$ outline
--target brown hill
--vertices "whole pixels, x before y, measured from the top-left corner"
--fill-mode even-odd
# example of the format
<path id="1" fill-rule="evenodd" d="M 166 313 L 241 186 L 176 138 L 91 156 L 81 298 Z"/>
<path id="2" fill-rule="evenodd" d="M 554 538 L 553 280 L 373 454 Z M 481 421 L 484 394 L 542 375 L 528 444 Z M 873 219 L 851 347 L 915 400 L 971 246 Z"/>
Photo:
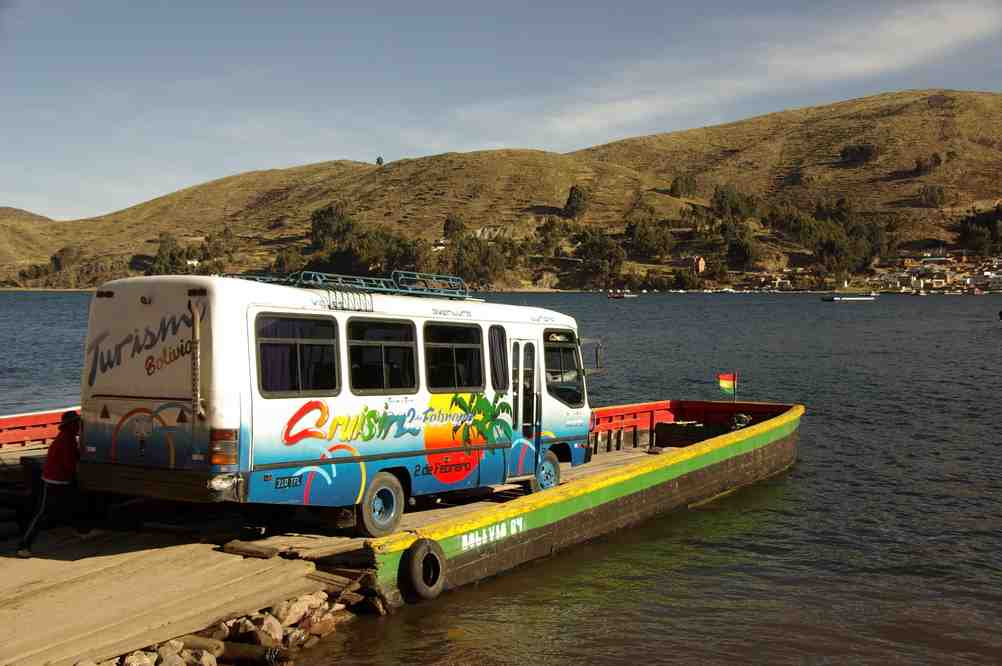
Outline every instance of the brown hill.
<path id="1" fill-rule="evenodd" d="M 821 196 L 848 197 L 867 210 L 890 211 L 922 207 L 916 192 L 923 184 L 942 185 L 958 206 L 1002 194 L 1002 95 L 997 93 L 927 90 L 889 93 L 822 106 L 783 111 L 728 124 L 623 140 L 579 151 L 575 155 L 618 164 L 669 181 L 683 174 L 694 176 L 703 194 L 711 194 L 715 183 L 730 183 L 747 192 L 808 204 Z M 844 147 L 855 144 L 874 144 L 880 153 L 874 160 L 858 165 L 846 164 L 839 156 Z M 937 152 L 945 162 L 931 173 L 922 175 L 914 172 L 916 158 L 928 158 Z"/>
<path id="2" fill-rule="evenodd" d="M 198 242 L 208 233 L 217 233 L 228 225 L 240 241 L 236 269 L 265 267 L 281 247 L 305 243 L 311 212 L 335 200 L 347 201 L 354 217 L 362 224 L 382 225 L 413 237 L 440 238 L 445 217 L 451 212 L 463 216 L 473 228 L 498 225 L 514 235 L 530 234 L 538 220 L 561 209 L 572 183 L 586 183 L 593 193 L 588 221 L 604 225 L 621 224 L 622 214 L 636 193 L 661 184 L 630 169 L 584 158 L 530 150 L 499 150 L 463 154 L 450 153 L 417 159 L 406 159 L 380 166 L 353 162 L 330 162 L 288 169 L 250 172 L 188 188 L 112 214 L 84 220 L 50 223 L 40 241 L 24 245 L 17 264 L 6 265 L 8 274 L 29 264 L 45 262 L 60 246 L 79 245 L 87 256 L 120 257 L 155 253 L 160 232 L 171 231 L 183 242 Z M 651 202 L 664 217 L 677 215 L 683 203 L 665 195 Z M 29 234 L 28 223 L 8 224 L 8 234 Z"/>
<path id="3" fill-rule="evenodd" d="M 52 222 L 50 218 L 17 208 L 0 206 L 0 275 L 4 272 L 4 268 L 30 263 L 29 259 L 40 256 L 47 257 L 45 253 L 55 240 L 50 235 L 46 225 Z"/>
<path id="4" fill-rule="evenodd" d="M 943 185 L 951 205 L 959 209 L 1002 195 L 1002 94 L 937 90 L 890 93 L 823 106 L 784 111 L 725 125 L 624 140 L 564 155 L 534 150 L 501 150 L 443 154 L 376 165 L 345 161 L 328 162 L 287 169 L 248 172 L 198 185 L 113 213 L 89 219 L 62 222 L 0 217 L 0 273 L 9 275 L 30 264 L 41 263 L 63 246 L 78 245 L 86 256 L 127 258 L 155 252 L 159 233 L 170 230 L 184 242 L 194 242 L 229 225 L 239 240 L 233 270 L 266 266 L 280 247 L 305 244 L 310 212 L 335 200 L 344 200 L 359 223 L 385 226 L 414 237 L 438 238 L 447 213 L 460 214 L 473 228 L 496 226 L 515 236 L 527 235 L 543 217 L 559 211 L 572 184 L 585 184 L 593 193 L 585 223 L 618 228 L 638 191 L 662 217 L 677 217 L 684 203 L 666 193 L 673 179 L 681 174 L 694 175 L 701 198 L 708 198 L 716 184 L 728 183 L 771 200 L 783 198 L 806 205 L 822 196 L 847 196 L 872 213 L 917 220 L 910 233 L 949 238 L 948 219 L 940 211 L 922 206 L 917 193 L 923 185 Z M 850 144 L 874 144 L 878 157 L 857 166 L 843 163 L 841 149 Z M 915 158 L 928 158 L 936 152 L 943 163 L 929 173 L 914 173 Z"/>

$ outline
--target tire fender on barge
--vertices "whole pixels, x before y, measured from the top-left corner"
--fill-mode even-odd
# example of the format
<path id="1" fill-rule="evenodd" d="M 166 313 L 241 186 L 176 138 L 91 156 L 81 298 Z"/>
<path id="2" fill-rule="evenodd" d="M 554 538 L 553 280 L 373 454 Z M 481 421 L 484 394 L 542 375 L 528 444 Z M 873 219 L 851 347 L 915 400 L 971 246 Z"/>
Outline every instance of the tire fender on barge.
<path id="1" fill-rule="evenodd" d="M 443 549 L 436 541 L 425 538 L 420 538 L 411 545 L 405 553 L 403 565 L 400 570 L 403 577 L 406 588 L 418 598 L 424 600 L 432 600 L 438 597 L 445 588 L 447 569 L 447 559 Z"/>

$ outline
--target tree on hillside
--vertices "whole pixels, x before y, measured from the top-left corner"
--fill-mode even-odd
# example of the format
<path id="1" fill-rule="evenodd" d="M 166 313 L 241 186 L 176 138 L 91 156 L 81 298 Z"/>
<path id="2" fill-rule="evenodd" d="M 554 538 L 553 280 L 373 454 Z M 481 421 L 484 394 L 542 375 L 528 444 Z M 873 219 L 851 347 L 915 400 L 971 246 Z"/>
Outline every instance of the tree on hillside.
<path id="1" fill-rule="evenodd" d="M 587 228 L 574 238 L 578 243 L 575 253 L 576 257 L 582 259 L 582 280 L 586 283 L 597 284 L 604 287 L 612 286 L 619 275 L 626 257 L 625 253 L 621 245 L 602 232 Z"/>
<path id="2" fill-rule="evenodd" d="M 454 214 L 449 214 L 446 218 L 443 229 L 443 237 L 451 241 L 455 241 L 467 233 L 467 225 L 462 218 Z"/>
<path id="3" fill-rule="evenodd" d="M 355 223 L 348 213 L 346 203 L 338 201 L 327 206 L 316 210 L 311 215 L 311 222 L 310 237 L 311 243 L 314 248 L 322 249 L 329 244 L 336 244 L 342 242 L 353 234 Z"/>
<path id="4" fill-rule="evenodd" d="M 564 217 L 576 220 L 582 217 L 585 213 L 589 204 L 589 196 L 587 191 L 579 185 L 575 184 L 570 189 L 563 211 Z"/>
<path id="5" fill-rule="evenodd" d="M 972 209 L 967 217 L 961 220 L 959 230 L 959 242 L 964 246 L 980 254 L 988 254 L 994 247 L 997 251 L 1002 249 L 1002 204 L 998 204 L 994 209 L 981 212 Z"/>
<path id="6" fill-rule="evenodd" d="M 80 247 L 75 245 L 70 245 L 62 248 L 53 255 L 50 260 L 52 271 L 59 272 L 79 263 L 82 258 L 82 251 Z"/>
<path id="7" fill-rule="evenodd" d="M 855 208 L 851 201 L 845 197 L 841 197 L 836 200 L 826 199 L 819 199 L 815 204 L 814 217 L 819 220 L 830 221 L 844 226 L 850 223 L 855 215 Z"/>
<path id="8" fill-rule="evenodd" d="M 412 240 L 382 229 L 369 229 L 357 231 L 352 228 L 349 234 L 338 238 L 336 242 L 327 244 L 325 252 L 316 254 L 305 266 L 306 270 L 357 275 L 384 274 L 397 270 L 424 271 L 429 269 L 431 257 L 431 247 L 425 240 Z"/>
<path id="9" fill-rule="evenodd" d="M 748 226 L 742 222 L 731 221 L 724 224 L 722 229 L 727 248 L 728 259 L 731 264 L 743 269 L 748 269 L 761 258 L 761 246 Z"/>
<path id="10" fill-rule="evenodd" d="M 675 289 L 688 290 L 693 290 L 702 288 L 702 281 L 698 275 L 693 271 L 688 269 L 675 272 L 674 285 Z"/>
<path id="11" fill-rule="evenodd" d="M 871 143 L 863 143 L 859 144 L 850 144 L 841 149 L 840 156 L 843 163 L 857 165 L 865 163 L 874 159 L 878 156 L 879 151 L 876 145 Z"/>
<path id="12" fill-rule="evenodd" d="M 656 259 L 668 256 L 675 245 L 669 228 L 649 220 L 627 225 L 626 235 L 630 242 L 631 251 L 634 256 L 641 259 Z"/>
<path id="13" fill-rule="evenodd" d="M 171 233 L 162 231 L 159 238 L 158 252 L 146 271 L 146 275 L 166 275 L 183 273 L 187 272 L 186 253 Z"/>
<path id="14" fill-rule="evenodd" d="M 562 243 L 573 235 L 572 223 L 556 216 L 547 216 L 542 224 L 535 229 L 535 251 L 544 256 L 550 257 L 557 256 Z"/>
<path id="15" fill-rule="evenodd" d="M 946 203 L 947 197 L 945 188 L 940 185 L 923 185 L 919 191 L 919 199 L 924 206 L 932 208 L 940 208 Z"/>
<path id="16" fill-rule="evenodd" d="M 451 249 L 451 263 L 450 272 L 462 278 L 468 283 L 475 287 L 488 286 L 504 273 L 506 266 L 506 262 L 503 252 L 498 245 L 473 236 L 462 236 Z"/>
<path id="17" fill-rule="evenodd" d="M 384 163 L 382 156 L 378 156 L 376 160 L 376 162 L 377 166 L 382 166 Z"/>
<path id="18" fill-rule="evenodd" d="M 670 188 L 670 194 L 675 197 L 686 197 L 691 196 L 697 193 L 695 178 L 691 175 L 683 174 L 674 179 Z"/>
<path id="19" fill-rule="evenodd" d="M 285 248 L 277 254 L 271 268 L 272 271 L 279 273 L 289 273 L 297 271 L 303 266 L 302 255 L 296 248 Z"/>
<path id="20" fill-rule="evenodd" d="M 755 214 L 758 207 L 757 200 L 752 195 L 744 194 L 731 184 L 725 184 L 716 186 L 711 202 L 714 212 L 720 217 L 727 219 L 743 219 Z"/>

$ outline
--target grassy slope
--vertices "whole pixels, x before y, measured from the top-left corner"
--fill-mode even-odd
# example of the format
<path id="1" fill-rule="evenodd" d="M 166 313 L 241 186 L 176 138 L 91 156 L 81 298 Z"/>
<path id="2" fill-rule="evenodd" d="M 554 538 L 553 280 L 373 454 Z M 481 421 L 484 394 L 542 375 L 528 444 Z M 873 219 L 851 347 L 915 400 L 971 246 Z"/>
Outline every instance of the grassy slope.
<path id="1" fill-rule="evenodd" d="M 990 201 L 1002 194 L 1002 94 L 941 91 L 908 91 L 886 94 L 824 106 L 785 111 L 725 125 L 629 139 L 565 155 L 533 150 L 497 150 L 400 160 L 383 166 L 343 161 L 244 173 L 188 188 L 124 210 L 85 220 L 56 222 L 19 215 L 0 216 L 0 274 L 43 261 L 64 245 L 79 244 L 89 256 L 153 254 L 160 231 L 170 231 L 193 242 L 228 224 L 242 241 L 239 269 L 265 266 L 279 247 L 303 243 L 310 212 L 336 199 L 345 199 L 360 223 L 384 225 L 409 235 L 436 238 L 447 213 L 458 213 L 473 226 L 502 225 L 516 235 L 528 234 L 539 219 L 561 207 L 572 183 L 584 183 L 592 189 L 592 204 L 584 222 L 617 228 L 638 188 L 663 217 L 676 217 L 682 202 L 663 193 L 675 175 L 693 173 L 706 196 L 716 183 L 729 182 L 773 200 L 782 196 L 806 204 L 823 195 L 851 197 L 865 209 L 879 213 L 905 213 L 921 220 L 911 231 L 917 236 L 949 237 L 941 213 L 916 207 L 915 194 L 922 184 L 941 184 L 957 194 L 961 209 L 976 201 Z M 876 142 L 883 151 L 878 159 L 861 167 L 839 165 L 838 153 L 847 143 Z M 919 178 L 910 173 L 916 157 L 952 150 L 959 156 L 933 173 Z"/>
<path id="2" fill-rule="evenodd" d="M 864 209 L 874 211 L 900 211 L 919 206 L 915 193 L 923 184 L 939 184 L 958 194 L 962 205 L 999 196 L 1002 167 L 1002 94 L 946 91 L 907 91 L 884 94 L 823 106 L 784 111 L 725 125 L 628 139 L 579 151 L 578 155 L 627 166 L 669 181 L 685 172 L 694 175 L 705 194 L 711 193 L 714 183 L 731 182 L 743 190 L 773 198 L 781 195 L 805 205 L 820 196 L 849 196 Z M 839 163 L 839 152 L 846 144 L 866 142 L 877 144 L 883 153 L 874 161 L 854 168 Z M 916 157 L 940 153 L 944 158 L 951 149 L 959 156 L 930 175 L 916 177 L 911 173 Z M 994 147 L 983 144 L 985 140 L 996 142 Z"/>
<path id="3" fill-rule="evenodd" d="M 347 200 L 358 222 L 386 226 L 409 235 L 431 239 L 439 237 L 446 214 L 459 213 L 473 226 L 503 225 L 516 235 L 530 233 L 537 221 L 561 208 L 572 183 L 585 183 L 594 190 L 589 221 L 605 225 L 618 225 L 636 190 L 664 184 L 617 165 L 540 151 L 502 150 L 462 154 L 452 153 L 394 162 L 381 167 L 353 162 L 330 162 L 288 169 L 250 172 L 188 188 L 115 213 L 84 220 L 47 223 L 46 235 L 22 250 L 20 265 L 42 262 L 62 246 L 78 243 L 88 255 L 114 255 L 153 254 L 159 233 L 169 230 L 183 240 L 194 242 L 228 224 L 243 242 L 243 267 L 252 268 L 266 265 L 279 247 L 303 243 L 312 211 L 337 199 Z M 682 202 L 667 196 L 648 195 L 663 216 L 677 215 Z M 30 234 L 29 224 L 21 222 L 9 225 L 10 234 Z"/>
<path id="4" fill-rule="evenodd" d="M 45 253 L 52 244 L 58 242 L 58 237 L 52 234 L 49 226 L 52 222 L 49 218 L 16 208 L 0 206 L 0 274 L 4 266 L 12 266 L 43 261 L 52 253 Z M 26 261 L 28 257 L 36 258 L 36 262 Z"/>

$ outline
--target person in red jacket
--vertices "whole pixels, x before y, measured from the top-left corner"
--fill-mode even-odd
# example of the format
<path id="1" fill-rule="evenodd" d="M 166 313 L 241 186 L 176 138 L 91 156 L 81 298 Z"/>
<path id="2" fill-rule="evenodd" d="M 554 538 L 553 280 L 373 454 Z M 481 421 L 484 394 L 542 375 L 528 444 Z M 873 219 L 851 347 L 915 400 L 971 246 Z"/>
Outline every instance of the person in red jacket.
<path id="1" fill-rule="evenodd" d="M 27 558 L 32 556 L 31 545 L 42 523 L 48 518 L 59 517 L 76 523 L 77 503 L 77 495 L 75 481 L 76 470 L 80 455 L 77 437 L 79 433 L 80 417 L 76 411 L 67 411 L 62 414 L 58 435 L 50 445 L 42 473 L 42 486 L 37 509 L 22 538 L 17 553 L 18 557 Z"/>

